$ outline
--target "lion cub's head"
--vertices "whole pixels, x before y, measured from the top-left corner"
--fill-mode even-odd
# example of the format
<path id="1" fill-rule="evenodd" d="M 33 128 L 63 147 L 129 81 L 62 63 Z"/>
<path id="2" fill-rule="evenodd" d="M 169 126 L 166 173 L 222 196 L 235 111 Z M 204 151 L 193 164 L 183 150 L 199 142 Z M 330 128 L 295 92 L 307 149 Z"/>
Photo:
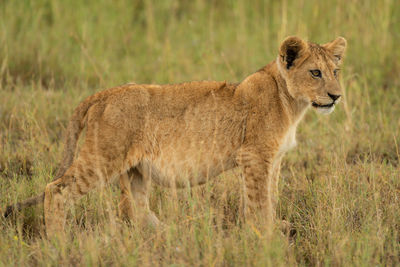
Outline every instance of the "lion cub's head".
<path id="1" fill-rule="evenodd" d="M 304 101 L 311 104 L 318 111 L 325 114 L 329 114 L 334 110 L 335 104 L 339 101 L 342 94 L 342 90 L 339 81 L 339 69 L 346 47 L 346 41 L 343 37 L 339 37 L 332 42 L 322 45 L 308 43 L 297 37 L 288 37 L 282 43 L 280 47 L 280 53 L 277 60 L 279 71 L 286 81 L 290 95 L 296 99 Z"/>

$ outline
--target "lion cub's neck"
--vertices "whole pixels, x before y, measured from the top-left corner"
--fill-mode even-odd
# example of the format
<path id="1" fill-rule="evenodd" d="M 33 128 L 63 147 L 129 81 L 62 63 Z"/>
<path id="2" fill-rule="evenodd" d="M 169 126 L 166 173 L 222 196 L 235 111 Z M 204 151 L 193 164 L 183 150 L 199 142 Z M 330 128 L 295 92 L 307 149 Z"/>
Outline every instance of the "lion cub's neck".
<path id="1" fill-rule="evenodd" d="M 259 133 L 256 134 L 262 136 L 268 133 L 269 139 L 273 136 L 278 144 L 278 156 L 282 156 L 287 151 L 296 145 L 296 129 L 309 105 L 303 101 L 299 101 L 295 99 L 290 95 L 285 81 L 278 70 L 275 61 L 245 79 L 238 85 L 234 95 L 245 103 L 249 110 L 249 115 L 247 118 L 247 128 Z M 260 116 L 266 118 L 260 121 Z"/>
<path id="2" fill-rule="evenodd" d="M 279 72 L 276 62 L 274 61 L 269 64 L 255 73 L 247 77 L 239 84 L 235 94 L 249 103 L 259 107 L 258 109 L 278 110 L 283 120 L 287 120 L 289 124 L 297 124 L 302 118 L 305 112 L 310 105 L 310 104 L 304 101 L 293 98 L 289 93 L 285 80 Z"/>
<path id="3" fill-rule="evenodd" d="M 288 112 L 288 116 L 289 115 L 292 122 L 298 123 L 303 117 L 306 110 L 311 105 L 303 100 L 298 100 L 292 97 L 289 92 L 286 82 L 283 76 L 280 73 L 276 61 L 275 61 L 267 66 L 268 70 L 267 72 L 271 75 L 276 82 L 277 90 L 282 104 Z"/>
<path id="4" fill-rule="evenodd" d="M 283 135 L 280 143 L 278 155 L 282 156 L 289 150 L 296 146 L 296 133 L 297 127 L 299 123 L 303 117 L 309 105 L 307 102 L 293 98 L 290 94 L 288 89 L 287 84 L 284 78 L 281 74 L 278 69 L 277 63 L 274 62 L 266 66 L 265 75 L 270 75 L 275 82 L 276 88 L 267 88 L 271 93 L 276 95 L 278 100 L 281 112 L 287 116 L 287 122 L 286 127 L 283 127 Z"/>

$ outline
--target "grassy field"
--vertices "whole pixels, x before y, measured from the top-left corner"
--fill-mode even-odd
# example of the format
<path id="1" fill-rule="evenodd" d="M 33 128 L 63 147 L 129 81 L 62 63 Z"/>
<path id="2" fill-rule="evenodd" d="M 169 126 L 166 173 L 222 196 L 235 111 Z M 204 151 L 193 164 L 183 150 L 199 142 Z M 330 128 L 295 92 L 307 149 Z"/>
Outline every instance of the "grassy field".
<path id="1" fill-rule="evenodd" d="M 224 174 L 206 186 L 179 191 L 177 196 L 165 189 L 154 187 L 151 200 L 151 207 L 168 226 L 161 231 L 120 221 L 117 215 L 119 188 L 115 185 L 91 193 L 78 203 L 68 217 L 70 240 L 48 240 L 44 238 L 43 211 L 41 206 L 28 209 L 13 219 L 0 219 L 0 266 L 53 265 L 95 265 L 244 266 L 248 265 L 263 266 L 371 266 L 400 265 L 400 6 L 396 0 L 374 1 L 337 0 L 329 1 L 244 1 L 166 1 L 100 1 L 2 0 L 0 4 L 0 208 L 43 191 L 45 184 L 52 179 L 62 152 L 62 135 L 73 108 L 87 96 L 101 89 L 130 82 L 143 83 L 174 83 L 193 80 L 224 80 L 236 82 L 275 59 L 279 43 L 288 35 L 296 35 L 315 42 L 327 42 L 340 35 L 348 40 L 347 56 L 343 68 L 342 83 L 345 89 L 345 98 L 331 116 L 321 116 L 310 110 L 299 127 L 297 148 L 287 154 L 282 170 L 277 216 L 291 222 L 298 231 L 293 245 L 277 230 L 268 238 L 251 227 L 241 224 L 239 213 L 241 206 L 239 171 Z"/>

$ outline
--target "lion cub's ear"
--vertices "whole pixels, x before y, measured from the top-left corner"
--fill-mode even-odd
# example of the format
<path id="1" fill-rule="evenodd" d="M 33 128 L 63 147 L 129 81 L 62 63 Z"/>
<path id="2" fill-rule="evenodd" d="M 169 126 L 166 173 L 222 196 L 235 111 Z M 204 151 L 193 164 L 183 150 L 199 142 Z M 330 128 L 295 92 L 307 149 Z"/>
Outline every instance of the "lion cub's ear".
<path id="1" fill-rule="evenodd" d="M 342 37 L 339 37 L 337 38 L 331 42 L 324 44 L 323 47 L 329 51 L 334 55 L 338 62 L 339 63 L 341 63 L 341 60 L 343 57 L 346 49 L 347 43 L 346 39 Z"/>
<path id="2" fill-rule="evenodd" d="M 309 45 L 306 42 L 299 38 L 295 36 L 290 36 L 285 39 L 280 46 L 279 53 L 280 51 L 280 59 L 282 63 L 286 66 L 286 69 L 290 69 L 294 64 L 294 61 L 303 55 Z"/>

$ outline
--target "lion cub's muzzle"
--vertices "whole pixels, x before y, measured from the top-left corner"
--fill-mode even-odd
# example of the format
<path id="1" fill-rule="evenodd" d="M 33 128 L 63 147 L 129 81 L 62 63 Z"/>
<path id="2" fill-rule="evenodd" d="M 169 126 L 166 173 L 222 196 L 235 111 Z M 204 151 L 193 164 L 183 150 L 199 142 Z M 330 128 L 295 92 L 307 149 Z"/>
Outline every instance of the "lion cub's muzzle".
<path id="1" fill-rule="evenodd" d="M 330 103 L 326 104 L 321 104 L 314 101 L 312 102 L 312 106 L 317 109 L 317 111 L 323 114 L 327 114 L 331 113 L 334 109 L 335 108 L 335 104 L 339 102 L 341 95 L 335 95 L 328 93 L 328 95 L 332 101 Z"/>

